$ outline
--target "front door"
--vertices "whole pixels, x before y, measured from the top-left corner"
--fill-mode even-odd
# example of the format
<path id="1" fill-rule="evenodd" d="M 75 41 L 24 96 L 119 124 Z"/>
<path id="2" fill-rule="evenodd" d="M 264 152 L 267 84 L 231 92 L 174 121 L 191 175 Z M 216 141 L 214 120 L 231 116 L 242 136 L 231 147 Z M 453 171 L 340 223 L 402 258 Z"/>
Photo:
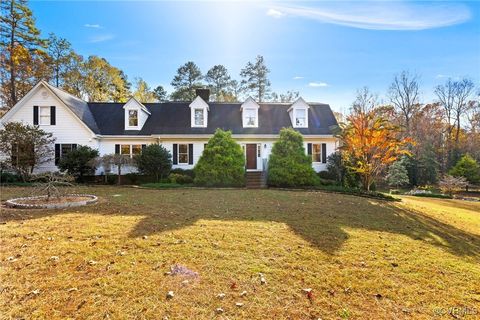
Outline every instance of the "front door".
<path id="1" fill-rule="evenodd" d="M 246 169 L 257 169 L 257 145 L 255 144 L 246 144 Z"/>

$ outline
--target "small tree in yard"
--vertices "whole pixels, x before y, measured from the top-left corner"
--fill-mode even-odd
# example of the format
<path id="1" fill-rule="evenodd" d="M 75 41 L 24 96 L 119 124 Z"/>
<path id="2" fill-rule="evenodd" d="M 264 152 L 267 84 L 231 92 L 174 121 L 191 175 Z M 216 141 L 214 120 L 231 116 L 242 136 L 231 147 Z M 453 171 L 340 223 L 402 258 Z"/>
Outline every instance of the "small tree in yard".
<path id="1" fill-rule="evenodd" d="M 408 172 L 405 166 L 402 157 L 402 159 L 395 162 L 390 166 L 386 178 L 389 185 L 397 188 L 404 185 L 407 185 L 409 182 Z"/>
<path id="2" fill-rule="evenodd" d="M 449 174 L 455 177 L 464 177 L 470 184 L 475 184 L 480 182 L 480 167 L 476 160 L 472 158 L 468 153 L 461 158 L 449 172 Z"/>
<path id="3" fill-rule="evenodd" d="M 87 146 L 78 146 L 77 148 L 69 152 L 60 159 L 58 166 L 60 170 L 68 172 L 71 175 L 77 178 L 81 181 L 83 181 L 83 177 L 85 174 L 92 173 L 95 167 L 93 160 L 100 155 L 98 151 Z"/>
<path id="4" fill-rule="evenodd" d="M 121 183 L 121 179 L 122 169 L 126 166 L 128 166 L 134 164 L 134 160 L 128 155 L 116 154 L 107 154 L 99 158 L 97 158 L 97 163 L 99 163 L 104 168 L 105 172 L 110 171 L 112 166 L 116 166 L 117 168 L 117 173 L 118 177 L 117 184 L 120 185 Z"/>
<path id="5" fill-rule="evenodd" d="M 463 177 L 455 177 L 450 175 L 446 175 L 439 183 L 440 188 L 443 193 L 452 196 L 455 191 L 457 191 L 461 190 L 467 186 L 468 184 L 467 180 Z"/>
<path id="6" fill-rule="evenodd" d="M 219 186 L 226 187 L 243 186 L 245 182 L 245 161 L 244 154 L 240 145 L 235 142 L 232 137 L 230 131 L 224 131 L 218 128 L 214 135 L 209 141 L 194 169 L 195 175 L 194 183 L 198 185 L 207 186 Z"/>
<path id="7" fill-rule="evenodd" d="M 296 131 L 290 128 L 285 128 L 280 131 L 279 140 L 273 145 L 268 164 L 268 185 L 279 187 L 289 187 L 312 186 L 317 182 L 318 178 L 312 166 L 312 160 L 305 152 L 302 135 Z"/>
<path id="8" fill-rule="evenodd" d="M 162 179 L 169 174 L 172 166 L 172 158 L 171 153 L 167 150 L 161 145 L 157 144 L 152 144 L 145 147 L 141 154 L 136 156 L 135 159 L 137 166 L 138 170 L 142 173 L 147 175 L 151 175 L 155 176 L 157 183 Z"/>
<path id="9" fill-rule="evenodd" d="M 349 168 L 361 176 L 363 188 L 368 191 L 378 176 L 386 166 L 396 161 L 399 155 L 410 153 L 405 149 L 411 139 L 405 139 L 400 137 L 400 130 L 382 117 L 380 117 L 374 109 L 369 111 L 358 111 L 348 116 L 346 125 L 343 125 L 342 130 L 339 136 L 342 142 L 341 150 L 350 163 Z"/>
<path id="10" fill-rule="evenodd" d="M 34 169 L 40 165 L 53 160 L 54 154 L 52 147 L 55 141 L 53 135 L 44 131 L 37 126 L 28 125 L 18 122 L 11 122 L 5 124 L 3 129 L 0 130 L 0 151 L 6 158 L 6 162 L 25 180 L 31 175 Z"/>

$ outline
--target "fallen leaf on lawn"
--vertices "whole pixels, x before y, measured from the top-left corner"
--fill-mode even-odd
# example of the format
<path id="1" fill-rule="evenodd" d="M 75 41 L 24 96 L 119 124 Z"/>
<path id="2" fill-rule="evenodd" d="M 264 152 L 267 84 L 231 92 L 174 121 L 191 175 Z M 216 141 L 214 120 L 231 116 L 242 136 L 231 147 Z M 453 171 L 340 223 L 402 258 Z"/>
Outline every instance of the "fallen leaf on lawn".
<path id="1" fill-rule="evenodd" d="M 51 255 L 50 260 L 55 262 L 59 261 L 59 257 L 57 256 L 52 256 Z"/>
<path id="2" fill-rule="evenodd" d="M 36 289 L 31 291 L 26 295 L 36 295 L 40 294 L 40 290 L 38 289 Z"/>
<path id="3" fill-rule="evenodd" d="M 220 313 L 219 314 L 224 312 L 224 309 L 220 308 L 217 308 L 216 311 L 216 313 Z"/>
<path id="4" fill-rule="evenodd" d="M 247 291 L 242 291 L 240 294 L 241 298 L 242 297 L 247 295 Z"/>
<path id="5" fill-rule="evenodd" d="M 172 299 L 174 296 L 174 292 L 172 291 L 168 291 L 167 296 L 166 294 L 167 299 Z"/>
<path id="6" fill-rule="evenodd" d="M 68 292 L 78 291 L 78 288 L 74 287 L 67 289 L 67 293 Z"/>
<path id="7" fill-rule="evenodd" d="M 91 260 L 87 262 L 89 263 L 87 264 L 92 265 L 96 265 L 97 263 L 97 261 Z"/>
<path id="8" fill-rule="evenodd" d="M 224 293 L 219 293 L 217 296 L 217 298 L 222 299 L 226 296 Z"/>
<path id="9" fill-rule="evenodd" d="M 243 307 L 244 304 L 240 302 L 236 302 L 236 304 L 234 304 L 238 307 Z"/>
<path id="10" fill-rule="evenodd" d="M 380 299 L 383 297 L 381 294 L 377 293 L 376 295 L 375 293 L 375 298 Z"/>
<path id="11" fill-rule="evenodd" d="M 237 283 L 236 282 L 232 282 L 230 288 L 232 289 L 236 289 L 237 287 Z"/>

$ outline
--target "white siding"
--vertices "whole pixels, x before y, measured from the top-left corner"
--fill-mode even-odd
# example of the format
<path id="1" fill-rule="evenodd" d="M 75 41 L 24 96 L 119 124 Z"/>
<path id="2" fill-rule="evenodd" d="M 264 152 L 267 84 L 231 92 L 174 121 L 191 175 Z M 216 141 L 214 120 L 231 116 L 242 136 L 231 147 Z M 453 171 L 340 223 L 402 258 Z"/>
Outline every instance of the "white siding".
<path id="1" fill-rule="evenodd" d="M 40 86 L 36 93 L 18 109 L 15 113 L 11 115 L 9 122 L 22 122 L 28 124 L 33 125 L 33 106 L 56 106 L 56 125 L 39 125 L 40 128 L 47 132 L 51 132 L 56 139 L 55 143 L 64 143 L 66 144 L 75 143 L 79 145 L 86 145 L 96 149 L 99 147 L 98 142 L 93 136 L 92 132 L 66 107 L 65 107 L 61 101 L 41 86 Z M 36 172 L 56 171 L 57 169 L 53 161 L 43 164 L 37 168 Z M 54 151 L 52 151 L 52 159 L 54 156 Z M 51 149 L 54 150 L 54 145 Z"/>

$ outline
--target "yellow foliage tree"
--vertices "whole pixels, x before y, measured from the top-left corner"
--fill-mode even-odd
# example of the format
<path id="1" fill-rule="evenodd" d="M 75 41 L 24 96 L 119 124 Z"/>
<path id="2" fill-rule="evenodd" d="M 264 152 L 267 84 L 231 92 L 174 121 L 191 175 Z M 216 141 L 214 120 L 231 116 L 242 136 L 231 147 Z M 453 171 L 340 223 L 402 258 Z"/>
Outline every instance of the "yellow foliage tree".
<path id="1" fill-rule="evenodd" d="M 342 142 L 341 148 L 346 159 L 349 159 L 349 165 L 350 169 L 359 174 L 362 182 L 363 188 L 368 191 L 375 180 L 385 167 L 397 160 L 400 155 L 409 153 L 406 148 L 412 141 L 408 138 L 401 138 L 400 129 L 384 118 L 380 116 L 376 110 L 362 112 L 356 112 L 347 117 L 347 123 L 343 125 L 339 136 Z"/>

